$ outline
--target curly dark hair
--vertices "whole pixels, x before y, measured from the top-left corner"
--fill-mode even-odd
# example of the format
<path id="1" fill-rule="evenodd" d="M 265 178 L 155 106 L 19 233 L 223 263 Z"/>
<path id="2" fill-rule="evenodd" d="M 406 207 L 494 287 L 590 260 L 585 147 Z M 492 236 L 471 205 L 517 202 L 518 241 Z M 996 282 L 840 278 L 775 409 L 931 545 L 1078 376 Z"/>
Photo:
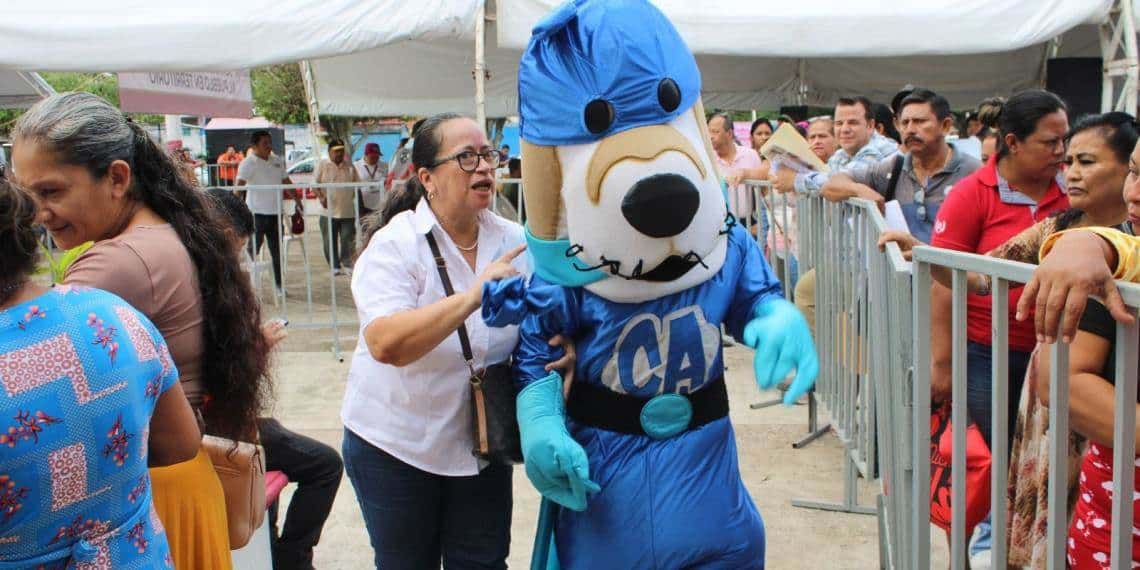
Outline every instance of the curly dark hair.
<path id="1" fill-rule="evenodd" d="M 182 175 L 178 166 L 141 126 L 128 120 L 119 110 L 97 96 L 84 93 L 56 94 L 36 104 L 18 120 L 12 137 L 16 141 L 36 141 L 63 163 L 86 167 L 96 178 L 106 176 L 110 164 L 118 159 L 130 164 L 132 183 L 128 195 L 147 206 L 172 226 L 195 265 L 202 305 L 203 323 L 201 378 L 210 403 L 203 409 L 207 432 L 233 439 L 245 439 L 256 433 L 256 418 L 271 389 L 269 374 L 269 347 L 260 329 L 261 311 L 247 275 L 242 271 L 236 249 L 218 245 L 226 243 L 225 222 L 208 202 L 209 198 Z"/>
<path id="2" fill-rule="evenodd" d="M 0 302 L 4 302 L 13 294 L 35 269 L 39 256 L 38 242 L 35 227 L 36 206 L 32 198 L 26 192 L 0 177 L 0 242 L 5 244 L 0 251 Z"/>

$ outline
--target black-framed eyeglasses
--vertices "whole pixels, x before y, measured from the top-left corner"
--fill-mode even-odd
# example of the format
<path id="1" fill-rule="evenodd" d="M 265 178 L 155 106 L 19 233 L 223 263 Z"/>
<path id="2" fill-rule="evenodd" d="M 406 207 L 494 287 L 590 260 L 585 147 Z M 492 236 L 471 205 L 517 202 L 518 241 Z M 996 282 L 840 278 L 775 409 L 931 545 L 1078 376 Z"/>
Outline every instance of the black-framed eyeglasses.
<path id="1" fill-rule="evenodd" d="M 480 152 L 466 150 L 438 160 L 431 166 L 433 168 L 455 159 L 460 169 L 467 173 L 474 173 L 478 168 L 480 158 L 484 161 L 493 169 L 497 168 L 502 161 L 502 154 L 497 150 L 490 149 Z"/>

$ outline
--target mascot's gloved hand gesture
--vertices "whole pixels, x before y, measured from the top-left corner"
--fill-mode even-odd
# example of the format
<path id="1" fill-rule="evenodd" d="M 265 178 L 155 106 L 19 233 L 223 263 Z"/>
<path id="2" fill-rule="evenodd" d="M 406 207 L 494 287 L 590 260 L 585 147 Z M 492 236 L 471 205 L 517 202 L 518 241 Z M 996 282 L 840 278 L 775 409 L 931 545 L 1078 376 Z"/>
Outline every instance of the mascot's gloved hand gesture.
<path id="1" fill-rule="evenodd" d="M 526 386 L 517 397 L 517 414 L 520 430 L 521 445 L 525 461 L 526 474 L 541 495 L 570 509 L 583 512 L 587 505 L 587 493 L 597 493 L 601 488 L 589 478 L 589 467 L 587 455 L 581 445 L 572 438 L 566 429 L 562 390 L 562 379 L 558 373 L 551 374 Z"/>
<path id="2" fill-rule="evenodd" d="M 748 346 L 755 349 L 754 362 L 755 375 L 758 386 L 765 390 L 773 388 L 795 368 L 796 376 L 783 400 L 785 405 L 791 405 L 813 386 L 819 370 L 817 354 L 808 324 L 798 309 L 785 299 L 773 299 L 757 305 L 753 310 L 753 318 L 745 327 L 742 341 Z"/>

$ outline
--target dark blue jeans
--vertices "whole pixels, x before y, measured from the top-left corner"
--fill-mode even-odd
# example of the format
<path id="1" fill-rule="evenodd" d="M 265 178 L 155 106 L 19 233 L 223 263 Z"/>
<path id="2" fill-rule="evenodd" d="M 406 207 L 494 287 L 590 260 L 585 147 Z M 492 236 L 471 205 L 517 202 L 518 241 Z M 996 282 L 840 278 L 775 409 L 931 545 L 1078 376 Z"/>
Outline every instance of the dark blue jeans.
<path id="1" fill-rule="evenodd" d="M 316 440 L 287 429 L 278 420 L 271 418 L 258 418 L 258 425 L 261 443 L 265 451 L 266 470 L 284 472 L 291 482 L 297 483 L 297 488 L 291 499 L 281 532 L 277 533 L 276 505 L 270 510 L 273 537 L 272 552 L 274 570 L 311 570 L 313 552 L 330 512 L 341 481 L 343 464 L 335 449 Z"/>
<path id="2" fill-rule="evenodd" d="M 993 407 L 992 350 L 991 346 L 969 341 L 967 345 L 967 406 L 970 419 L 977 424 L 988 446 L 992 449 L 992 417 Z M 1007 452 L 1011 449 L 1017 417 L 1020 395 L 1031 353 L 1010 349 L 1008 360 L 1008 411 Z"/>
<path id="3" fill-rule="evenodd" d="M 492 464 L 475 476 L 461 477 L 440 476 L 412 467 L 369 443 L 346 428 L 343 448 L 346 471 L 357 495 L 373 548 L 375 567 L 387 570 L 416 570 L 439 569 L 441 560 L 445 569 L 505 569 L 509 550 L 512 502 L 512 467 Z"/>

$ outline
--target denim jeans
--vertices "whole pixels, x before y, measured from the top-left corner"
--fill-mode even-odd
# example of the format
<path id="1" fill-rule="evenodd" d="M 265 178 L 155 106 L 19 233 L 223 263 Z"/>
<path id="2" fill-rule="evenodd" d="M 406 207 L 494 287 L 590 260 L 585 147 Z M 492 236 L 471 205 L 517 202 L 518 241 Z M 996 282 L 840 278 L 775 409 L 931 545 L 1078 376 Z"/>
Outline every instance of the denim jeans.
<path id="1" fill-rule="evenodd" d="M 988 446 L 992 449 L 992 419 L 993 405 L 992 350 L 991 346 L 969 341 L 967 345 L 967 406 L 970 419 L 976 423 Z M 1011 449 L 1017 417 L 1020 396 L 1031 353 L 1010 349 L 1008 359 L 1007 457 Z M 991 549 L 992 541 L 992 530 L 989 516 L 978 526 L 977 539 L 970 547 L 970 554 L 974 555 Z"/>
<path id="2" fill-rule="evenodd" d="M 331 511 L 343 473 L 343 462 L 335 449 L 319 441 L 289 430 L 274 418 L 258 418 L 258 426 L 261 443 L 265 451 L 266 470 L 271 471 L 282 471 L 297 488 L 290 501 L 280 534 L 276 533 L 276 509 L 272 510 L 271 523 L 273 527 L 272 557 L 275 570 L 312 569 L 313 549 L 318 542 L 324 525 Z"/>
<path id="3" fill-rule="evenodd" d="M 992 378 L 992 350 L 991 346 L 969 341 L 967 345 L 967 406 L 970 419 L 977 424 L 988 446 L 992 449 L 992 395 L 993 391 Z M 1012 444 L 1021 391 L 1031 352 L 1016 351 L 1011 349 L 1008 356 L 1007 443 L 1007 456 Z"/>
<path id="4" fill-rule="evenodd" d="M 512 467 L 492 464 L 476 475 L 455 477 L 432 474 L 406 464 L 346 429 L 343 446 L 346 470 L 356 492 L 374 552 L 375 567 L 387 570 L 439 569 L 441 557 L 444 569 L 505 569 L 509 550 L 512 503 Z"/>
<path id="5" fill-rule="evenodd" d="M 354 243 L 356 238 L 355 223 L 354 218 L 331 218 L 331 232 L 334 235 L 330 236 L 330 218 L 326 216 L 320 216 L 319 223 L 322 239 L 322 250 L 326 260 L 334 270 L 342 268 L 351 269 L 354 249 Z"/>

